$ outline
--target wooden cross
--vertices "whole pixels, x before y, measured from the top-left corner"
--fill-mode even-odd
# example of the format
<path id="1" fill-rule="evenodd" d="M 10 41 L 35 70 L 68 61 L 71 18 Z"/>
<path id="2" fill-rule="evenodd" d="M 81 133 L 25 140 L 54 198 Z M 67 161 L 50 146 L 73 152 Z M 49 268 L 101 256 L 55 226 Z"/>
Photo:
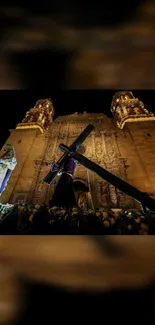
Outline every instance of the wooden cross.
<path id="1" fill-rule="evenodd" d="M 140 203 L 144 210 L 145 210 L 145 206 L 146 207 L 151 211 L 155 213 L 155 200 L 150 197 L 147 193 L 144 193 L 134 187 L 120 178 L 114 175 L 105 169 L 75 151 L 70 147 L 65 146 L 67 145 L 61 144 L 58 148 L 63 152 L 67 154 L 72 154 L 72 157 L 76 160 L 82 165 L 84 166 L 95 174 L 97 175 L 119 189 L 121 191 L 130 196 L 134 199 Z"/>
<path id="2" fill-rule="evenodd" d="M 72 144 L 70 147 L 71 152 L 72 151 L 76 151 L 89 135 L 92 131 L 93 131 L 94 127 L 93 125 L 89 124 L 78 137 Z M 51 172 L 50 170 L 49 172 L 43 180 L 46 184 L 50 185 L 52 181 L 56 178 L 61 169 L 62 169 L 68 155 L 68 153 L 64 153 L 64 155 L 60 158 L 56 164 L 60 166 L 59 167 L 56 171 Z"/>

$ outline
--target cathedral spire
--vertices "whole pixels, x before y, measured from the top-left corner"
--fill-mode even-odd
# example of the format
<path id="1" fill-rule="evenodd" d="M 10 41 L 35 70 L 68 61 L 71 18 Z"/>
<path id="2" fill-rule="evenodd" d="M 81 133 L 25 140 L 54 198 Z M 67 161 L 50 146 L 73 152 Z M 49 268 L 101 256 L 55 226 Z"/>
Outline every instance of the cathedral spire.
<path id="1" fill-rule="evenodd" d="M 136 98 L 134 96 L 131 91 L 120 91 L 115 93 L 112 99 L 111 107 L 111 111 L 113 115 L 114 120 L 119 128 L 122 129 L 126 123 L 132 122 L 143 121 L 154 120 L 155 122 L 155 117 L 153 113 L 149 112 L 144 106 L 143 102 Z"/>
<path id="2" fill-rule="evenodd" d="M 22 122 L 17 125 L 16 129 L 31 129 L 38 128 L 41 132 L 42 133 L 46 131 L 53 120 L 54 112 L 55 114 L 54 110 L 52 100 L 49 98 L 45 99 L 41 99 L 36 102 L 35 106 L 28 111 L 27 112 L 25 117 L 22 121 Z"/>

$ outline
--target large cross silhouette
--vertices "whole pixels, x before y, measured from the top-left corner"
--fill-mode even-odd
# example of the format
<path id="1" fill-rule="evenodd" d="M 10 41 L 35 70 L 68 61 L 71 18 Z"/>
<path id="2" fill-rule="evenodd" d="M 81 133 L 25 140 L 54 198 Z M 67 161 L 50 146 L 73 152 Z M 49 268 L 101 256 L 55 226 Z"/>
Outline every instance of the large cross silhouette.
<path id="1" fill-rule="evenodd" d="M 119 189 L 121 191 L 130 196 L 134 199 L 140 203 L 144 211 L 145 212 L 146 212 L 146 208 L 155 213 L 155 200 L 150 197 L 147 193 L 142 192 L 136 188 L 120 178 L 114 175 L 105 169 L 75 151 L 65 145 L 61 144 L 59 147 L 60 150 L 66 153 L 71 154 L 72 154 L 73 159 L 74 157 L 80 164 L 84 166 L 95 174 L 97 175 Z"/>
<path id="2" fill-rule="evenodd" d="M 155 200 L 150 197 L 147 193 L 144 193 L 137 189 L 136 188 L 120 178 L 114 175 L 105 169 L 78 153 L 76 151 L 92 131 L 95 128 L 91 125 L 88 125 L 86 128 L 73 143 L 70 147 L 67 146 L 63 144 L 59 144 L 59 148 L 64 154 L 59 160 L 57 163 L 60 167 L 56 170 L 58 171 L 52 172 L 50 171 L 46 176 L 44 180 L 47 184 L 51 184 L 51 183 L 55 178 L 63 167 L 64 164 L 67 156 L 69 154 L 82 165 L 109 183 L 116 187 L 121 191 L 130 196 L 134 199 L 140 203 L 144 211 L 145 212 L 146 212 L 146 208 L 155 213 Z"/>
<path id="3" fill-rule="evenodd" d="M 89 135 L 92 131 L 93 131 L 94 127 L 93 125 L 89 124 L 78 137 L 72 144 L 70 147 L 71 151 L 76 151 Z M 46 184 L 50 185 L 52 181 L 56 178 L 60 171 L 62 169 L 65 162 L 66 158 L 68 154 L 69 153 L 64 153 L 64 155 L 58 160 L 56 164 L 59 165 L 59 169 L 58 167 L 57 171 L 52 171 L 54 172 L 49 171 L 49 172 L 43 180 Z"/>

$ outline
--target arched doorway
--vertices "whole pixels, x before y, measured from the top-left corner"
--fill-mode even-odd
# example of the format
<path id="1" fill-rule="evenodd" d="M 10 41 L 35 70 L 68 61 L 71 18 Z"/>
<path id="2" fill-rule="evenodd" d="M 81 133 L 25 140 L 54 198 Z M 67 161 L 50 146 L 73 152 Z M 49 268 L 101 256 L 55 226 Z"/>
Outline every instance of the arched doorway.
<path id="1" fill-rule="evenodd" d="M 74 181 L 74 188 L 76 200 L 78 207 L 84 210 L 91 209 L 92 207 L 92 201 L 91 194 L 89 190 L 89 187 L 87 181 L 83 180 L 80 178 L 75 178 Z"/>

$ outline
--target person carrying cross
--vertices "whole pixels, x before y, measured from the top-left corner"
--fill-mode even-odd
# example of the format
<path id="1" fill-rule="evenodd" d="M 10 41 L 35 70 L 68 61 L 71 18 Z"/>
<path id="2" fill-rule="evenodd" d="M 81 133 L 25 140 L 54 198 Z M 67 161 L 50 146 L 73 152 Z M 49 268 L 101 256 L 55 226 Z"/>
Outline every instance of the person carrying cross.
<path id="1" fill-rule="evenodd" d="M 77 205 L 76 202 L 73 185 L 73 175 L 76 168 L 77 164 L 76 160 L 69 154 L 66 158 L 64 165 L 60 172 L 57 174 L 60 175 L 60 178 L 55 189 L 52 199 L 49 202 L 49 206 L 52 207 L 54 206 L 68 208 L 74 207 Z M 53 161 L 50 165 L 51 167 L 51 171 L 54 172 L 59 169 L 59 165 L 54 162 Z"/>

